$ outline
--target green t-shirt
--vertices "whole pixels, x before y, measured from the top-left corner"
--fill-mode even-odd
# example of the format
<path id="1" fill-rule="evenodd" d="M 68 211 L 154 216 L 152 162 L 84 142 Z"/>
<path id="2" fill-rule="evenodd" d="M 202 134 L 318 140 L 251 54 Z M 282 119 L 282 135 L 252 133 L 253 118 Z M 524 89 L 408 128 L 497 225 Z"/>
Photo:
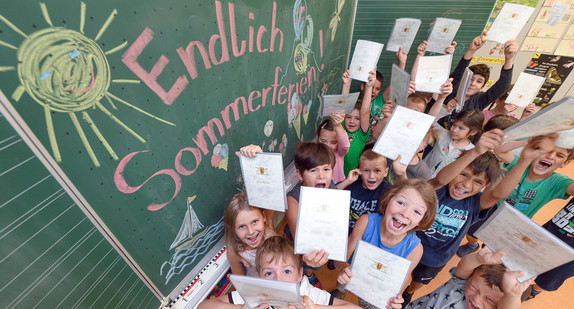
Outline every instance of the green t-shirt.
<path id="1" fill-rule="evenodd" d="M 547 203 L 556 198 L 566 199 L 570 196 L 565 192 L 570 184 L 574 183 L 574 180 L 564 175 L 557 173 L 553 173 L 548 178 L 534 182 L 525 181 L 530 170 L 530 166 L 523 175 L 519 183 L 510 196 L 504 201 L 515 207 L 526 215 L 531 218 L 539 209 Z M 504 165 L 509 171 L 515 166 L 518 161 L 518 156 L 515 156 L 514 160 L 509 165 Z"/>
<path id="2" fill-rule="evenodd" d="M 349 150 L 344 158 L 344 173 L 347 178 L 349 171 L 350 171 L 358 167 L 359 160 L 366 143 L 369 137 L 370 133 L 370 127 L 367 133 L 363 132 L 361 128 L 355 132 L 351 133 L 347 132 L 350 144 Z"/>

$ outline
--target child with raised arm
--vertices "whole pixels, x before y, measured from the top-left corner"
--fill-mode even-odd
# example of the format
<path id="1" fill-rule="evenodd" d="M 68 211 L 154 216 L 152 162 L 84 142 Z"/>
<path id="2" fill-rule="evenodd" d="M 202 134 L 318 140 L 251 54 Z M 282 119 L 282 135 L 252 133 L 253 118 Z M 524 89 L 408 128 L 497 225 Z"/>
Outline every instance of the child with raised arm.
<path id="1" fill-rule="evenodd" d="M 370 135 L 370 123 L 369 116 L 371 100 L 373 94 L 372 90 L 376 79 L 375 71 L 371 71 L 369 77 L 368 81 L 365 85 L 363 99 L 356 104 L 353 111 L 345 116 L 344 125 L 345 129 L 347 132 L 350 143 L 350 148 L 344 159 L 344 171 L 346 177 L 352 169 L 357 168 L 360 156 Z M 342 94 L 349 94 L 351 82 L 350 73 L 348 69 L 343 75 L 343 87 Z"/>
<path id="2" fill-rule="evenodd" d="M 490 76 L 490 68 L 485 64 L 477 64 L 469 67 L 470 62 L 475 52 L 485 44 L 487 37 L 486 31 L 472 41 L 467 51 L 460 61 L 455 69 L 450 75 L 453 79 L 453 92 L 446 99 L 447 106 L 456 106 L 459 102 L 455 104 L 448 104 L 452 100 L 456 100 L 458 88 L 465 70 L 467 67 L 473 72 L 473 76 L 467 90 L 464 103 L 461 107 L 455 110 L 475 109 L 482 110 L 505 93 L 510 87 L 512 78 L 513 60 L 518 50 L 518 45 L 515 40 L 506 41 L 504 48 L 505 62 L 501 70 L 499 79 L 485 92 L 481 92 Z M 450 109 L 451 114 L 441 118 L 438 122 L 440 125 L 448 129 L 452 124 L 453 120 L 459 112 Z"/>
<path id="3" fill-rule="evenodd" d="M 348 241 L 347 257 L 351 257 L 355 250 L 357 242 L 360 239 L 391 253 L 412 261 L 410 272 L 417 265 L 423 253 L 423 248 L 418 237 L 412 232 L 429 228 L 434 220 L 434 215 L 436 211 L 437 197 L 433 187 L 423 180 L 417 179 L 409 179 L 397 183 L 383 196 L 379 204 L 378 213 L 374 213 L 362 215 L 356 223 Z M 339 273 L 337 281 L 341 284 L 346 284 L 351 280 L 352 276 L 349 263 L 336 261 L 335 265 Z M 372 308 L 372 305 L 359 298 L 359 305 L 363 308 Z M 401 302 L 399 295 L 391 301 Z"/>
<path id="4" fill-rule="evenodd" d="M 574 194 L 574 180 L 567 176 L 555 172 L 556 169 L 565 167 L 574 157 L 574 151 L 571 144 L 561 145 L 561 141 L 557 140 L 559 145 L 554 144 L 557 135 L 551 135 L 518 142 L 510 142 L 496 148 L 495 152 L 504 164 L 503 167 L 510 171 L 519 174 L 513 183 L 514 189 L 505 201 L 519 210 L 530 218 L 543 206 L 552 200 L 558 198 L 565 199 Z M 523 153 L 518 157 L 509 151 L 525 145 L 529 148 L 536 147 L 545 147 L 550 150 L 534 157 Z M 468 236 L 468 243 L 459 248 L 459 256 L 478 250 L 478 239 Z"/>
<path id="5" fill-rule="evenodd" d="M 231 269 L 233 274 L 244 275 L 255 277 L 257 276 L 255 268 L 255 256 L 257 248 L 269 237 L 275 235 L 275 232 L 270 225 L 265 224 L 266 222 L 265 214 L 266 210 L 248 205 L 246 192 L 237 194 L 233 195 L 226 205 L 224 213 L 225 233 L 226 245 L 228 250 L 227 255 Z"/>
<path id="6" fill-rule="evenodd" d="M 344 165 L 344 157 L 348 151 L 350 146 L 349 139 L 345 130 L 342 125 L 345 115 L 344 113 L 337 113 L 335 114 L 331 114 L 329 119 L 325 119 L 319 126 L 317 129 L 317 141 L 328 146 L 335 153 L 336 162 L 333 171 L 332 181 L 337 184 L 345 180 Z"/>
<path id="7" fill-rule="evenodd" d="M 531 279 L 519 284 L 517 278 L 525 274 L 521 271 L 509 271 L 499 262 L 504 253 L 500 251 L 492 253 L 487 247 L 478 252 L 464 257 L 451 272 L 451 279 L 432 292 L 419 298 L 405 307 L 409 309 L 441 308 L 464 309 L 468 308 L 495 309 L 518 309 L 521 305 L 521 295 L 533 280 Z"/>
<path id="8" fill-rule="evenodd" d="M 409 302 L 414 292 L 431 281 L 442 269 L 454 255 L 461 241 L 472 222 L 478 217 L 480 211 L 491 207 L 505 198 L 511 193 L 514 187 L 513 182 L 515 175 L 503 179 L 492 189 L 483 193 L 481 191 L 490 183 L 497 179 L 500 173 L 499 161 L 494 154 L 490 151 L 501 144 L 504 133 L 500 130 L 493 130 L 483 134 L 475 148 L 468 151 L 452 163 L 443 168 L 430 183 L 436 190 L 439 201 L 435 221 L 430 229 L 417 232 L 423 246 L 424 252 L 419 264 L 413 271 L 411 285 L 404 291 L 403 296 L 405 303 Z"/>
<path id="9" fill-rule="evenodd" d="M 536 107 L 534 103 L 531 103 L 525 107 L 520 117 L 513 113 L 518 107 L 514 104 L 505 102 L 513 87 L 513 85 L 511 85 L 507 92 L 490 104 L 487 108 L 482 111 L 485 118 L 484 123 L 486 124 L 493 117 L 497 115 L 508 115 L 513 117 L 519 120 L 525 119 L 531 115 L 536 112 Z"/>
<path id="10" fill-rule="evenodd" d="M 329 293 L 325 291 L 312 286 L 303 274 L 303 268 L 300 254 L 295 256 L 293 246 L 289 240 L 280 236 L 273 236 L 264 241 L 257 252 L 255 263 L 259 278 L 292 282 L 300 282 L 300 293 L 302 297 L 302 303 L 304 308 L 321 308 L 329 306 L 335 306 L 338 308 L 360 308 L 355 305 L 343 300 L 333 298 Z M 198 308 L 203 309 L 247 308 L 243 300 L 237 291 L 234 291 L 229 294 L 207 300 L 200 304 Z M 270 307 L 266 304 L 261 304 L 257 309 L 266 309 Z"/>

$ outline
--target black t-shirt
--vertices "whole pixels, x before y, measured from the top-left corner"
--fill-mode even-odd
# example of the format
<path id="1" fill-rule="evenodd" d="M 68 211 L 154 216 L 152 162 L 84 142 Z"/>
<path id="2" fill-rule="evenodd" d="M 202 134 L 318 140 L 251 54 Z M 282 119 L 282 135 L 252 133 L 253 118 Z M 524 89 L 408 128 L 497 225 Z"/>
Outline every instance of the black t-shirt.
<path id="1" fill-rule="evenodd" d="M 375 190 L 371 190 L 365 189 L 362 185 L 362 180 L 360 176 L 359 179 L 344 189 L 351 191 L 350 215 L 349 218 L 349 234 L 350 234 L 356 222 L 361 215 L 369 213 L 377 213 L 379 202 L 383 194 L 387 192 L 392 186 L 389 182 L 383 180 Z"/>
<path id="2" fill-rule="evenodd" d="M 544 228 L 572 247 L 574 247 L 574 198 L 572 198 L 553 218 L 542 226 Z"/>

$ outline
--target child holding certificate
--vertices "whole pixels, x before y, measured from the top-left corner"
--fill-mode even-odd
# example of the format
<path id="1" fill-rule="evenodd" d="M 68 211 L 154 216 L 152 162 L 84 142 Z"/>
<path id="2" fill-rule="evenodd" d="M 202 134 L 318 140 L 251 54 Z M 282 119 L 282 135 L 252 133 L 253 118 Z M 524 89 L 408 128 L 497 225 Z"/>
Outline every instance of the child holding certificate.
<path id="1" fill-rule="evenodd" d="M 224 214 L 225 232 L 226 245 L 228 250 L 227 255 L 233 275 L 234 274 L 256 277 L 257 273 L 255 269 L 255 257 L 257 248 L 270 236 L 275 235 L 275 233 L 271 226 L 266 224 L 265 210 L 255 207 L 250 206 L 247 201 L 247 197 L 245 192 L 239 194 L 235 194 L 227 203 Z"/>
<path id="2" fill-rule="evenodd" d="M 384 195 L 379 204 L 378 213 L 366 214 L 360 217 L 349 237 L 347 256 L 351 256 L 355 250 L 357 242 L 360 239 L 401 257 L 411 260 L 411 271 L 418 263 L 424 251 L 419 239 L 413 231 L 428 229 L 434 221 L 434 215 L 436 211 L 437 197 L 433 187 L 423 180 L 417 179 L 409 179 L 397 183 Z M 341 285 L 349 282 L 352 276 L 349 263 L 335 261 L 335 266 L 339 272 L 338 281 Z M 369 304 L 359 298 L 359 304 L 362 308 Z"/>
<path id="3" fill-rule="evenodd" d="M 355 305 L 343 300 L 332 298 L 328 292 L 312 286 L 303 274 L 303 269 L 301 256 L 293 254 L 294 250 L 293 246 L 290 241 L 280 236 L 273 236 L 264 241 L 258 250 L 255 261 L 257 273 L 260 278 L 282 281 L 296 282 L 300 282 L 300 286 L 299 290 L 304 308 L 315 308 L 315 305 L 328 306 L 335 306 L 342 309 L 347 308 L 360 308 Z M 229 294 L 207 300 L 199 305 L 198 309 L 225 308 L 244 308 L 244 301 L 237 291 L 234 291 Z M 268 308 L 267 304 L 261 304 L 258 308 Z"/>
<path id="4" fill-rule="evenodd" d="M 455 309 L 472 308 L 521 308 L 521 295 L 533 280 L 531 279 L 519 284 L 517 278 L 525 274 L 520 271 L 509 271 L 499 262 L 504 253 L 498 251 L 493 254 L 487 247 L 478 252 L 467 256 L 460 260 L 456 268 L 451 271 L 452 278 L 443 285 L 427 295 L 421 297 L 404 307 L 409 309 L 438 308 L 451 308 Z"/>
<path id="5" fill-rule="evenodd" d="M 331 114 L 329 119 L 324 120 L 319 126 L 317 130 L 317 141 L 328 146 L 332 150 L 335 155 L 336 161 L 333 171 L 332 181 L 337 184 L 345 180 L 346 176 L 344 173 L 344 157 L 348 151 L 350 146 L 349 139 L 342 125 L 345 115 L 344 113 L 337 113 L 335 114 Z"/>

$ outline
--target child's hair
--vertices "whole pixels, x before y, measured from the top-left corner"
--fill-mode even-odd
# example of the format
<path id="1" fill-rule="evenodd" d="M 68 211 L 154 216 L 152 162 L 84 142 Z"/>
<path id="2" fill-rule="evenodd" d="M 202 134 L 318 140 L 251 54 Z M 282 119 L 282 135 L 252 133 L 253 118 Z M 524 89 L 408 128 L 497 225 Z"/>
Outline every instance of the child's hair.
<path id="1" fill-rule="evenodd" d="M 573 159 L 574 159 L 574 148 L 567 149 L 568 151 L 568 155 L 566 161 L 567 162 Z"/>
<path id="2" fill-rule="evenodd" d="M 426 107 L 427 103 L 427 99 L 424 99 L 426 98 L 422 96 L 417 94 L 412 94 L 408 96 L 408 98 L 407 102 L 410 104 L 422 105 L 422 109 L 423 111 Z"/>
<path id="3" fill-rule="evenodd" d="M 491 130 L 496 129 L 504 130 L 518 122 L 518 119 L 515 118 L 511 116 L 502 114 L 500 114 L 492 117 L 484 126 L 483 131 L 486 132 Z"/>
<path id="4" fill-rule="evenodd" d="M 238 215 L 241 211 L 246 211 L 259 210 L 264 217 L 264 210 L 256 207 L 250 206 L 248 203 L 246 194 L 243 190 L 241 193 L 236 194 L 231 197 L 226 205 L 224 212 L 225 236 L 227 246 L 232 252 L 238 253 L 244 250 L 244 244 L 237 236 L 235 232 L 235 222 Z M 272 233 L 272 231 L 268 231 L 269 227 L 265 224 L 265 229 L 264 234 L 268 235 Z"/>
<path id="5" fill-rule="evenodd" d="M 385 157 L 377 153 L 375 153 L 372 149 L 368 149 L 364 151 L 363 151 L 360 157 L 359 162 L 366 160 L 370 161 L 377 160 L 381 160 L 383 161 L 385 166 L 387 165 L 387 161 Z"/>
<path id="6" fill-rule="evenodd" d="M 490 68 L 488 65 L 484 64 L 478 64 L 467 67 L 473 72 L 473 73 L 484 77 L 485 79 L 485 83 L 489 80 L 490 72 Z"/>
<path id="7" fill-rule="evenodd" d="M 431 98 L 432 98 L 433 95 L 434 94 L 429 92 L 415 91 L 414 95 L 417 95 L 423 97 L 427 103 L 428 103 Z"/>
<path id="8" fill-rule="evenodd" d="M 462 122 L 469 127 L 470 131 L 476 130 L 478 132 L 474 135 L 469 137 L 469 138 L 472 143 L 476 143 L 482 132 L 482 126 L 484 122 L 484 117 L 483 113 L 479 110 L 475 109 L 466 109 L 457 114 L 453 122 L 458 120 Z"/>
<path id="9" fill-rule="evenodd" d="M 472 171 L 475 176 L 483 172 L 487 173 L 486 174 L 488 183 L 493 183 L 500 175 L 501 170 L 499 161 L 495 154 L 489 151 L 487 151 L 474 159 L 468 166 Z M 461 154 L 461 157 L 468 151 L 464 149 Z"/>
<path id="10" fill-rule="evenodd" d="M 473 274 L 480 271 L 480 276 L 493 288 L 497 288 L 501 291 L 503 291 L 502 279 L 506 269 L 502 264 L 484 264 L 479 266 L 474 269 Z"/>
<path id="11" fill-rule="evenodd" d="M 362 101 L 360 100 L 358 101 L 357 101 L 354 107 L 354 111 L 355 109 L 360 111 L 362 106 Z"/>
<path id="12" fill-rule="evenodd" d="M 384 215 L 387 206 L 391 199 L 401 191 L 410 188 L 415 189 L 421 196 L 426 205 L 427 209 L 422 219 L 418 225 L 414 230 L 425 230 L 431 227 L 435 219 L 436 210 L 438 199 L 435 189 L 427 182 L 418 178 L 412 178 L 397 182 L 382 197 L 379 203 L 379 213 Z"/>
<path id="13" fill-rule="evenodd" d="M 319 137 L 321 130 L 334 131 L 335 131 L 334 125 L 332 119 L 328 118 L 321 122 L 321 123 L 317 129 L 316 133 L 317 135 L 317 137 Z"/>
<path id="14" fill-rule="evenodd" d="M 512 90 L 514 86 L 514 84 L 512 84 L 506 92 L 501 96 L 493 102 L 487 107 L 488 110 L 492 109 L 497 102 L 497 101 L 501 102 L 505 102 L 508 96 Z"/>
<path id="15" fill-rule="evenodd" d="M 265 240 L 258 249 L 256 255 L 255 262 L 256 270 L 258 274 L 260 273 L 262 261 L 263 257 L 269 258 L 269 262 L 272 262 L 278 259 L 285 261 L 292 259 L 296 267 L 296 270 L 302 269 L 302 260 L 300 255 L 294 254 L 294 248 L 292 242 L 283 236 L 272 236 Z"/>
<path id="16" fill-rule="evenodd" d="M 382 73 L 377 70 L 376 73 L 376 77 L 377 81 L 379 81 L 382 85 L 384 82 L 384 77 Z M 363 82 L 363 84 L 366 84 L 366 82 Z"/>
<path id="17" fill-rule="evenodd" d="M 295 168 L 302 174 L 306 171 L 321 165 L 328 164 L 333 168 L 335 164 L 335 155 L 331 149 L 326 145 L 320 143 L 312 142 L 300 142 L 296 144 L 296 148 L 294 156 L 294 160 Z"/>

